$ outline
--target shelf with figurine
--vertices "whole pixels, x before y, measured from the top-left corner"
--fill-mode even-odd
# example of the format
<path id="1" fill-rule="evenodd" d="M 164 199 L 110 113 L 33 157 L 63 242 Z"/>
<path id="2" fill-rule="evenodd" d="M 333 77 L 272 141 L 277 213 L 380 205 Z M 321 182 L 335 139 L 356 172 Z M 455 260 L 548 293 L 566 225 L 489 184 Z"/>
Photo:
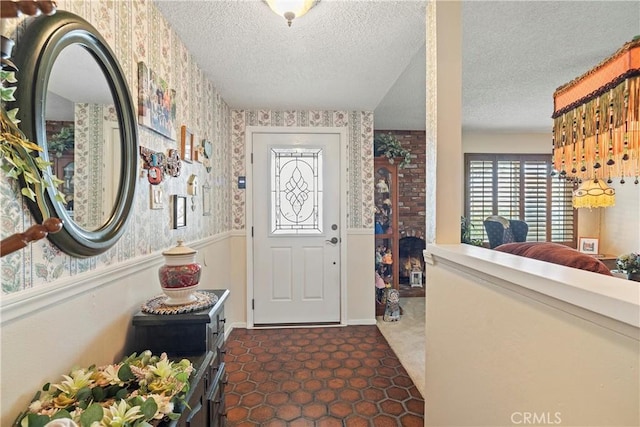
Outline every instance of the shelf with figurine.
<path id="1" fill-rule="evenodd" d="M 376 267 L 376 271 L 385 281 L 385 283 L 390 283 L 393 275 L 393 255 L 391 249 L 383 244 L 379 244 L 376 248 L 376 258 L 375 263 Z"/>
<path id="2" fill-rule="evenodd" d="M 385 283 L 396 290 L 399 286 L 398 246 L 398 220 L 397 216 L 398 194 L 398 173 L 397 164 L 384 157 L 374 158 L 375 177 L 374 200 L 375 213 L 374 217 L 375 225 L 376 271 Z"/>

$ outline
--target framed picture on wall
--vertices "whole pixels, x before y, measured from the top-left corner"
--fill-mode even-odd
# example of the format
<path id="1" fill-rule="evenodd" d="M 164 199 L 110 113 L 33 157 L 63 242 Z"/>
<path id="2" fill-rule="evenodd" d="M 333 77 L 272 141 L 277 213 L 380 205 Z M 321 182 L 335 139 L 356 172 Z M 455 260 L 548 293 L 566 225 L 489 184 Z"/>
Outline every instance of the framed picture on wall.
<path id="1" fill-rule="evenodd" d="M 578 250 L 583 253 L 588 254 L 597 255 L 599 247 L 599 239 L 595 238 L 587 237 L 580 237 L 578 244 Z"/>
<path id="2" fill-rule="evenodd" d="M 138 115 L 139 123 L 152 130 L 172 140 L 176 140 L 176 129 L 175 125 L 176 117 L 176 93 L 174 89 L 169 88 L 167 82 L 151 69 L 147 67 L 144 62 L 138 62 L 138 69 L 139 90 L 138 97 Z"/>

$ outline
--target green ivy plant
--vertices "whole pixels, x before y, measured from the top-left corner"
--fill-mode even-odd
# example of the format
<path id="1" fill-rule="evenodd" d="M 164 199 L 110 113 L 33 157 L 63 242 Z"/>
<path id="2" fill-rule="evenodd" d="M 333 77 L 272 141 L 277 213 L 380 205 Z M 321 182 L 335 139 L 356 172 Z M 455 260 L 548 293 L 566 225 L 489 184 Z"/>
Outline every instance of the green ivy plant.
<path id="1" fill-rule="evenodd" d="M 474 226 L 468 218 L 461 216 L 460 225 L 461 223 L 461 243 L 470 244 L 476 246 L 483 246 L 483 243 L 481 239 L 471 239 L 471 231 Z"/>
<path id="2" fill-rule="evenodd" d="M 0 94 L 2 103 L 0 114 L 0 157 L 2 161 L 2 169 L 6 172 L 8 177 L 23 182 L 21 194 L 38 204 L 44 218 L 49 218 L 49 212 L 44 202 L 44 189 L 49 185 L 46 176 L 50 176 L 52 182 L 56 189 L 62 181 L 48 172 L 48 167 L 51 163 L 45 161 L 36 153 L 42 151 L 38 145 L 28 140 L 24 134 L 17 126 L 19 121 L 16 117 L 18 109 L 16 108 L 6 112 L 5 103 L 15 101 L 16 79 L 14 71 L 0 70 L 0 77 L 2 85 Z M 56 190 L 56 199 L 64 202 L 64 196 Z"/>
<path id="3" fill-rule="evenodd" d="M 58 159 L 66 152 L 73 150 L 74 146 L 75 137 L 74 130 L 74 126 L 66 126 L 61 128 L 59 132 L 47 140 L 47 145 L 50 153 L 53 153 Z"/>
<path id="4" fill-rule="evenodd" d="M 402 159 L 399 164 L 399 168 L 403 168 L 410 163 L 410 152 L 404 148 L 402 146 L 399 140 L 395 136 L 390 133 L 382 133 L 374 138 L 374 157 L 387 157 L 390 163 L 393 163 L 395 158 L 400 158 Z"/>

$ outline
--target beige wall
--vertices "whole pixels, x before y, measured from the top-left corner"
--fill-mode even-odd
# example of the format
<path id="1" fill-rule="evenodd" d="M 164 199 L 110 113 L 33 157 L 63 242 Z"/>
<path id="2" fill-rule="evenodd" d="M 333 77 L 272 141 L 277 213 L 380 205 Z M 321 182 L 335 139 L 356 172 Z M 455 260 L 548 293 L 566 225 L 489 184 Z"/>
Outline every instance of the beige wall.
<path id="1" fill-rule="evenodd" d="M 611 185 L 616 191 L 616 203 L 614 207 L 597 209 L 579 209 L 579 224 L 578 237 L 594 237 L 599 238 L 599 252 L 605 254 L 618 255 L 631 252 L 640 252 L 640 186 L 633 183 L 633 178 L 627 178 L 625 184 L 620 184 L 617 177 Z"/>
<path id="2" fill-rule="evenodd" d="M 427 267 L 426 358 L 426 426 L 502 426 L 520 424 L 525 411 L 552 421 L 546 423 L 570 426 L 622 426 L 639 425 L 640 385 L 639 360 L 640 343 L 637 328 L 631 328 L 631 337 L 614 330 L 621 323 L 590 313 L 576 313 L 572 305 L 549 299 L 543 301 L 515 286 L 509 287 L 507 276 L 493 277 L 459 266 L 446 265 L 436 258 L 436 265 Z M 620 279 L 604 278 L 610 281 L 626 283 Z M 535 280 L 542 285 L 544 276 Z"/>
<path id="3" fill-rule="evenodd" d="M 463 153 L 481 153 L 538 154 L 544 153 L 551 154 L 551 137 L 550 133 L 497 133 L 475 132 L 462 132 L 462 149 Z M 552 126 L 552 122 L 550 118 L 550 127 Z"/>
<path id="4" fill-rule="evenodd" d="M 226 305 L 225 312 L 229 319 L 229 325 L 233 327 L 246 327 L 247 323 L 247 280 L 246 257 L 246 236 L 244 231 L 237 231 L 232 234 L 230 241 L 230 280 L 229 289 L 233 289 L 234 299 L 229 299 L 229 303 Z"/>
<path id="5" fill-rule="evenodd" d="M 640 185 L 634 184 L 632 178 L 627 178 L 626 185 L 619 184 L 619 180 L 615 179 L 612 185 L 616 191 L 616 203 L 615 207 L 603 209 L 600 225 L 601 253 L 613 254 L 617 255 L 630 252 L 640 253 Z"/>
<path id="6" fill-rule="evenodd" d="M 375 318 L 374 273 L 375 269 L 374 264 L 374 241 L 373 230 L 347 230 L 347 245 L 348 251 L 347 258 L 349 261 L 345 267 L 347 268 L 347 280 L 345 284 L 347 296 L 347 324 L 375 324 Z"/>
<path id="7" fill-rule="evenodd" d="M 427 127 L 436 126 L 436 142 L 437 146 L 435 158 L 436 165 L 435 216 L 435 243 L 455 243 L 460 241 L 460 231 L 459 218 L 463 211 L 462 190 L 464 183 L 461 125 L 462 89 L 462 55 L 461 2 L 447 2 L 439 1 L 436 7 L 436 29 L 435 58 L 437 70 L 434 81 L 427 81 L 427 93 L 436 93 L 435 108 L 437 115 L 435 124 L 427 120 Z M 453 21 L 454 25 L 441 25 L 449 21 Z M 432 38 L 427 37 L 427 44 L 432 43 Z M 435 103 L 427 102 L 428 108 Z M 428 216 L 428 221 L 433 220 Z"/>

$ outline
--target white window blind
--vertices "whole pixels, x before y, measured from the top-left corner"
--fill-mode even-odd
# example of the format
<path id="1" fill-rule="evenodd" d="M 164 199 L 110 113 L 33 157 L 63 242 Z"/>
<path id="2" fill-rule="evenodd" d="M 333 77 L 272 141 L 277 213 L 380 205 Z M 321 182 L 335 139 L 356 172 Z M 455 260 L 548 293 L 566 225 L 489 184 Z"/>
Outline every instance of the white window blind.
<path id="1" fill-rule="evenodd" d="M 498 215 L 511 219 L 518 219 L 526 221 L 529 228 L 527 241 L 552 241 L 576 247 L 575 231 L 577 227 L 577 221 L 571 198 L 573 187 L 571 183 L 550 176 L 551 166 L 551 155 L 517 154 L 465 154 L 465 216 L 471 223 L 470 239 L 487 241 L 486 233 L 483 224 L 484 219 L 491 215 Z"/>

